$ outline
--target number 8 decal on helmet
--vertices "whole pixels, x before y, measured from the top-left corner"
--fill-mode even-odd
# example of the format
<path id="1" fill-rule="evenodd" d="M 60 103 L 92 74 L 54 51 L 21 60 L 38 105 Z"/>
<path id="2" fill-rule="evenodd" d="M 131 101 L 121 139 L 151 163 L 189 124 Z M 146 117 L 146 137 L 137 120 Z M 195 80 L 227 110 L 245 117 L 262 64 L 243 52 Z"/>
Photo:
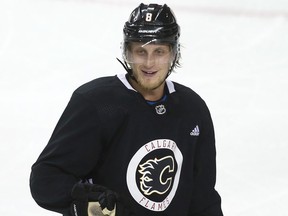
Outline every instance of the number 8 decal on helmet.
<path id="1" fill-rule="evenodd" d="M 152 13 L 147 13 L 146 15 L 146 19 L 145 19 L 147 22 L 151 22 L 152 20 Z"/>

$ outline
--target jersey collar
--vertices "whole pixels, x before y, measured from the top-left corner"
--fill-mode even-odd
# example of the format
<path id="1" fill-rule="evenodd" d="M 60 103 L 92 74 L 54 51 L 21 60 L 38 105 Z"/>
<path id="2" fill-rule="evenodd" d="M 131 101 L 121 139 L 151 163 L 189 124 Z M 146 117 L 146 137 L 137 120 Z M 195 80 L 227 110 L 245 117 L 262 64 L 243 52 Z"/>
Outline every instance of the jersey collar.
<path id="1" fill-rule="evenodd" d="M 126 74 L 117 74 L 118 79 L 129 89 L 137 92 L 130 84 L 127 79 L 126 76 Z M 168 89 L 168 92 L 171 94 L 176 91 L 174 85 L 174 83 L 170 80 L 166 80 L 166 84 Z"/>

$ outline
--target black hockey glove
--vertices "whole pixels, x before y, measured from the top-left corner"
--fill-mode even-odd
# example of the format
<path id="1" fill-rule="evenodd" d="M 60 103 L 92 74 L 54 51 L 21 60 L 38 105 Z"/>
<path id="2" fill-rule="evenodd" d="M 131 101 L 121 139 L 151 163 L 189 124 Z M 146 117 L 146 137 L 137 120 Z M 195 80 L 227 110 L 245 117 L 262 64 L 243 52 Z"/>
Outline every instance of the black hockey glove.
<path id="1" fill-rule="evenodd" d="M 72 197 L 74 201 L 71 206 L 71 212 L 73 216 L 132 216 L 133 214 L 126 208 L 124 206 L 120 201 L 119 196 L 114 192 L 102 186 L 88 183 L 77 183 L 72 190 Z"/>

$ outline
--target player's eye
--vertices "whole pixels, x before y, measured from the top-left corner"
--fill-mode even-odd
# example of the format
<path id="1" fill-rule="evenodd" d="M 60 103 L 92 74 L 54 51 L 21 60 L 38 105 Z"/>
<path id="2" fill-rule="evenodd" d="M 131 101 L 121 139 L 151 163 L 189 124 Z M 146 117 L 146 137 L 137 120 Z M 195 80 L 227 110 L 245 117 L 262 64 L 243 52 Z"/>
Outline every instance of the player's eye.
<path id="1" fill-rule="evenodd" d="M 155 53 L 156 55 L 161 56 L 166 55 L 168 51 L 161 48 L 157 49 L 156 48 Z"/>
<path id="2" fill-rule="evenodd" d="M 147 52 L 143 49 L 137 49 L 136 48 L 135 53 L 140 56 L 144 56 L 146 53 Z"/>

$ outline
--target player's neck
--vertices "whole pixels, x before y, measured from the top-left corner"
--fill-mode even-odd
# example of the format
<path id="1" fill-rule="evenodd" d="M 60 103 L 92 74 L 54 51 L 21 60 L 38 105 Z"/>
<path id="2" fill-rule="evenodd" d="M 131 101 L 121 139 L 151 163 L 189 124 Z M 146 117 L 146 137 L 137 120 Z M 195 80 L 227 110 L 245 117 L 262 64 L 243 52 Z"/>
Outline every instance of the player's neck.
<path id="1" fill-rule="evenodd" d="M 142 90 L 138 92 L 143 96 L 145 100 L 150 101 L 156 101 L 160 100 L 163 96 L 164 92 L 164 87 L 161 86 L 154 90 Z"/>

